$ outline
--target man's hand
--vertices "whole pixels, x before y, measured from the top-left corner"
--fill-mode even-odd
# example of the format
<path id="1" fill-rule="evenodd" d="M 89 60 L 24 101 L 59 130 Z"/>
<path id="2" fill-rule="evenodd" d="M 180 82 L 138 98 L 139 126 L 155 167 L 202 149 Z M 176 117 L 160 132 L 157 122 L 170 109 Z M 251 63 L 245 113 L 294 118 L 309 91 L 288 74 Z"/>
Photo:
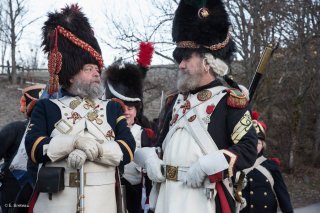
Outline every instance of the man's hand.
<path id="1" fill-rule="evenodd" d="M 81 150 L 77 149 L 76 149 L 70 153 L 68 157 L 67 162 L 68 167 L 75 169 L 80 169 L 81 167 L 85 162 L 87 158 L 87 156 L 85 152 Z"/>
<path id="2" fill-rule="evenodd" d="M 147 159 L 145 163 L 145 168 L 147 172 L 148 177 L 153 181 L 156 182 L 160 183 L 165 181 L 165 177 L 163 175 L 161 171 L 161 167 L 163 163 L 162 162 L 164 161 L 160 160 L 156 155 L 156 157 L 152 157 Z"/>
<path id="3" fill-rule="evenodd" d="M 185 178 L 184 183 L 193 188 L 200 187 L 203 183 L 206 177 L 218 173 L 227 169 L 228 169 L 229 165 L 222 151 L 220 150 L 218 151 L 217 151 L 201 157 L 193 164 L 192 164 L 187 173 Z"/>
<path id="4" fill-rule="evenodd" d="M 134 162 L 138 164 L 141 167 L 146 169 L 148 177 L 153 181 L 156 182 L 162 182 L 166 180 L 161 171 L 162 162 L 163 161 L 159 159 L 154 147 L 145 147 L 137 150 L 136 151 L 134 157 Z"/>
<path id="5" fill-rule="evenodd" d="M 101 144 L 96 140 L 92 138 L 83 137 L 79 137 L 75 142 L 75 148 L 81 150 L 86 153 L 87 158 L 91 161 L 93 161 L 98 158 L 98 157 L 103 155 L 103 150 Z"/>
<path id="6" fill-rule="evenodd" d="M 193 188 L 197 188 L 201 187 L 207 175 L 205 173 L 201 168 L 199 161 L 198 161 L 192 165 L 189 169 L 183 182 L 188 186 Z"/>

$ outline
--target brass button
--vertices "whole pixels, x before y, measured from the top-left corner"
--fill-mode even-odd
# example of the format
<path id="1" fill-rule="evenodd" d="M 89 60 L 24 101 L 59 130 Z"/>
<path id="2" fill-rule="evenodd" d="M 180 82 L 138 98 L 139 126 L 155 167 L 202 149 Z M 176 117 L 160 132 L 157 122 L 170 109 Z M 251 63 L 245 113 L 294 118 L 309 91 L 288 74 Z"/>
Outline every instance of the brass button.
<path id="1" fill-rule="evenodd" d="M 255 205 L 250 205 L 251 208 L 255 207 L 253 206 Z"/>
<path id="2" fill-rule="evenodd" d="M 253 191 L 250 191 L 250 195 L 253 195 L 254 194 Z"/>
<path id="3" fill-rule="evenodd" d="M 267 208 L 267 205 L 265 205 L 264 208 Z"/>
<path id="4" fill-rule="evenodd" d="M 264 192 L 264 195 L 267 196 L 267 192 Z"/>
<path id="5" fill-rule="evenodd" d="M 249 179 L 251 183 L 253 180 L 252 178 Z"/>

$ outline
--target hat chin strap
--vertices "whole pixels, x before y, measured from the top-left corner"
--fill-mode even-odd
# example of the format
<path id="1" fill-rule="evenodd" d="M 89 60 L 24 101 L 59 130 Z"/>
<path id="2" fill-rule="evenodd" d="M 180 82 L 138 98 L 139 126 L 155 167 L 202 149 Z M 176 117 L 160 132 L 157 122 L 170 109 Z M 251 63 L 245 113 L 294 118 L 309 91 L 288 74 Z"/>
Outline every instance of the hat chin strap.
<path id="1" fill-rule="evenodd" d="M 133 102 L 141 101 L 141 99 L 139 98 L 133 98 L 127 97 L 117 92 L 109 82 L 108 81 L 107 85 L 111 93 L 118 98 L 124 101 Z"/>

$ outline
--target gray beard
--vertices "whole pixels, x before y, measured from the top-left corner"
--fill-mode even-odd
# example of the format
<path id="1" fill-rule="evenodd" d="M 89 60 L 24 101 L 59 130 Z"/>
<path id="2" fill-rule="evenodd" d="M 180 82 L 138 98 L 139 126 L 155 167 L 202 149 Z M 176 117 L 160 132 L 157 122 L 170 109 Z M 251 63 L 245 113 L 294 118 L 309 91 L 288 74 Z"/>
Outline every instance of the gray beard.
<path id="1" fill-rule="evenodd" d="M 84 84 L 78 81 L 75 81 L 72 86 L 72 94 L 85 98 L 84 97 L 91 99 L 101 98 L 103 94 L 103 87 L 100 83 L 99 85 L 95 84 Z"/>
<path id="2" fill-rule="evenodd" d="M 181 92 L 187 92 L 196 89 L 198 86 L 200 78 L 200 75 L 196 75 L 192 76 L 187 72 L 178 71 L 177 89 Z"/>

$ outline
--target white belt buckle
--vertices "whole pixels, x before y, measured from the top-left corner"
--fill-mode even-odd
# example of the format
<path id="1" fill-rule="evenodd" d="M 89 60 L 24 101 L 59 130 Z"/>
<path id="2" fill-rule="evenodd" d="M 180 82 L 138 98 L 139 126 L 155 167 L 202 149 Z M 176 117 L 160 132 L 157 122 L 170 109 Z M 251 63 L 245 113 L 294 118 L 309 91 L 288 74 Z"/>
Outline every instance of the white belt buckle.
<path id="1" fill-rule="evenodd" d="M 60 133 L 64 134 L 68 134 L 70 131 L 71 133 L 72 127 L 68 122 L 67 123 L 64 119 L 60 119 L 59 121 L 54 124 L 54 126 Z"/>

